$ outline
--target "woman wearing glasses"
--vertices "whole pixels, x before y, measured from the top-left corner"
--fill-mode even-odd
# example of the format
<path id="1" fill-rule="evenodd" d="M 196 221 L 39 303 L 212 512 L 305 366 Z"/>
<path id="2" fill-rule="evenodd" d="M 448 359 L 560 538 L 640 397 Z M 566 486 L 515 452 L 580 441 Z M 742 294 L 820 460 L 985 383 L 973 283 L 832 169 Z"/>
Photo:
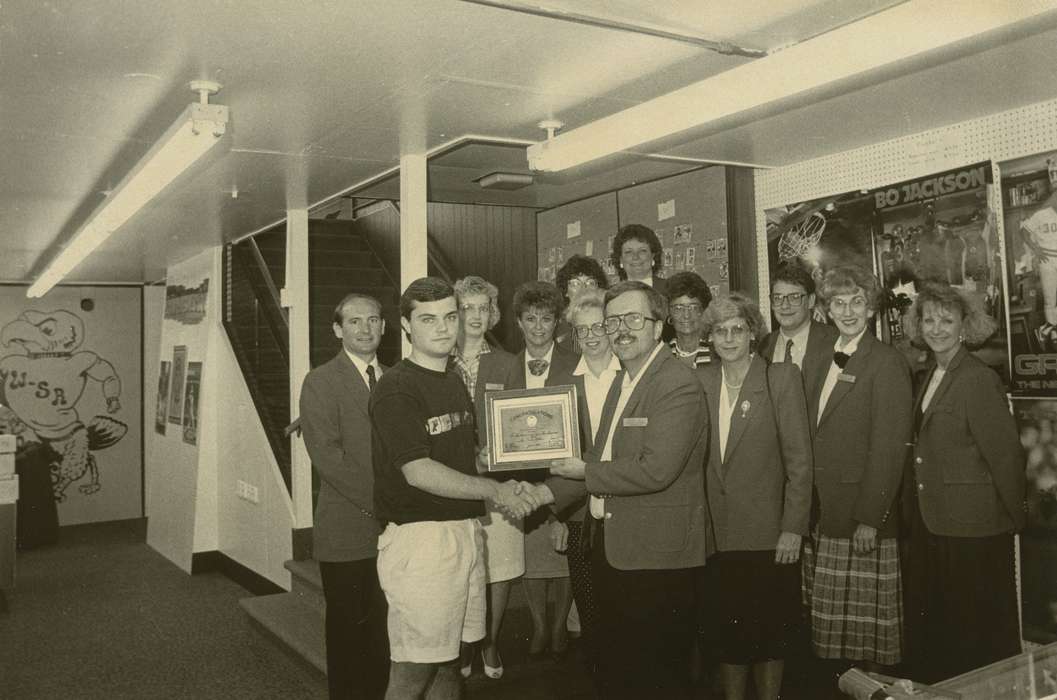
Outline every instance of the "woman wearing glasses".
<path id="1" fill-rule="evenodd" d="M 758 307 L 744 295 L 736 293 L 713 300 L 704 315 L 716 362 L 699 370 L 708 400 L 712 437 L 707 464 L 706 489 L 717 549 L 705 568 L 702 627 L 716 636 L 703 647 L 718 650 L 721 680 L 728 700 L 744 699 L 750 671 L 760 700 L 779 698 L 784 661 L 799 617 L 801 540 L 808 531 L 812 481 L 810 436 L 806 402 L 799 370 L 791 362 L 770 366 L 752 351 L 765 328 Z"/>
<path id="2" fill-rule="evenodd" d="M 668 279 L 667 291 L 668 305 L 668 320 L 676 335 L 668 342 L 674 355 L 692 368 L 707 365 L 711 360 L 711 352 L 704 336 L 704 313 L 713 298 L 706 282 L 697 273 L 688 271 L 677 273 Z"/>
<path id="3" fill-rule="evenodd" d="M 581 293 L 592 290 L 605 290 L 608 286 L 608 281 L 602 268 L 596 259 L 589 256 L 574 254 L 557 270 L 555 283 L 562 295 L 566 308 Z M 555 332 L 555 342 L 565 349 L 580 353 L 575 334 L 567 321 L 564 317 L 559 322 Z"/>
<path id="4" fill-rule="evenodd" d="M 856 266 L 832 268 L 824 275 L 818 290 L 839 334 L 830 366 L 816 394 L 809 399 L 809 416 L 814 426 L 814 481 L 819 500 L 819 519 L 803 553 L 803 581 L 805 600 L 810 608 L 814 651 L 819 658 L 849 660 L 887 666 L 900 662 L 902 651 L 902 603 L 895 509 L 907 443 L 910 439 L 912 394 L 909 370 L 901 352 L 877 340 L 868 328 L 881 300 L 882 288 L 874 275 Z"/>
<path id="5" fill-rule="evenodd" d="M 994 320 L 983 312 L 982 301 L 940 282 L 924 285 L 909 315 L 908 334 L 927 343 L 935 361 L 920 389 L 914 412 L 917 436 L 911 465 L 904 476 L 903 505 L 910 528 L 905 561 L 908 658 L 917 665 L 914 676 L 930 682 L 959 674 L 1020 652 L 1013 533 L 1024 527 L 1025 462 L 1019 436 L 999 375 L 966 350 L 965 344 L 980 345 L 998 328 Z"/>
<path id="6" fill-rule="evenodd" d="M 588 290 L 576 296 L 566 311 L 565 318 L 577 337 L 582 355 L 568 382 L 577 385 L 582 449 L 585 454 L 592 449 L 596 441 L 605 439 L 598 435 L 604 405 L 614 380 L 621 371 L 619 360 L 614 356 L 604 322 L 604 293 L 599 290 Z M 578 612 L 588 663 L 592 667 L 596 664 L 600 649 L 597 637 L 596 611 L 591 590 L 589 561 L 585 555 L 585 544 L 582 539 L 582 529 L 587 501 L 586 497 L 559 513 L 560 521 L 555 527 L 556 548 L 567 553 L 573 595 Z"/>
<path id="7" fill-rule="evenodd" d="M 462 378 L 473 401 L 477 418 L 479 437 L 484 425 L 485 392 L 504 389 L 507 378 L 515 366 L 515 357 L 501 348 L 490 346 L 484 335 L 499 322 L 498 291 L 496 286 L 477 276 L 468 276 L 457 281 L 454 286 L 459 310 L 460 324 L 456 347 L 452 351 L 451 366 Z M 484 540 L 488 578 L 487 596 L 489 617 L 488 634 L 481 647 L 482 664 L 487 677 L 497 679 L 502 677 L 504 670 L 497 643 L 513 580 L 523 575 L 525 568 L 523 524 L 521 519 L 512 519 L 489 505 L 484 521 Z M 461 655 L 461 670 L 464 678 L 472 674 L 473 648 L 466 644 Z"/>

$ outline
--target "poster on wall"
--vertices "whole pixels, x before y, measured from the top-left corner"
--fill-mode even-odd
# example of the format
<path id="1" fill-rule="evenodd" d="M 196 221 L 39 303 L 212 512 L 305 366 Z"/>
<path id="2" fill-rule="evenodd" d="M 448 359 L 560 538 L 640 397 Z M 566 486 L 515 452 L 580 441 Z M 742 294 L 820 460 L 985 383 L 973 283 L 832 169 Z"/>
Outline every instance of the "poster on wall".
<path id="1" fill-rule="evenodd" d="M 168 419 L 170 423 L 181 425 L 183 417 L 183 388 L 186 371 L 187 355 L 187 346 L 179 345 L 174 347 L 173 352 L 172 370 L 169 394 Z"/>
<path id="2" fill-rule="evenodd" d="M 1010 348 L 1012 359 L 1012 392 L 1016 395 L 1057 396 L 1057 152 L 1049 152 L 1005 162 L 999 165 L 1009 296 Z"/>
<path id="3" fill-rule="evenodd" d="M 198 423 L 198 411 L 201 386 L 202 362 L 190 362 L 187 367 L 184 390 L 183 409 L 183 441 L 188 444 L 197 445 Z"/>
<path id="4" fill-rule="evenodd" d="M 1023 635 L 1025 640 L 1044 644 L 1057 640 L 1057 399 L 1014 399 L 1014 410 L 1027 456 L 1026 469 L 1026 482 L 1027 524 L 1020 536 L 1020 559 Z"/>
<path id="5" fill-rule="evenodd" d="M 195 325 L 201 322 L 205 317 L 209 283 L 209 278 L 204 278 L 198 285 L 191 287 L 180 284 L 171 284 L 166 287 L 166 300 L 164 318 L 175 320 L 186 325 Z"/>
<path id="6" fill-rule="evenodd" d="M 164 436 L 166 429 L 168 402 L 168 395 L 171 366 L 171 361 L 163 360 L 160 365 L 156 405 L 156 410 L 155 431 Z"/>

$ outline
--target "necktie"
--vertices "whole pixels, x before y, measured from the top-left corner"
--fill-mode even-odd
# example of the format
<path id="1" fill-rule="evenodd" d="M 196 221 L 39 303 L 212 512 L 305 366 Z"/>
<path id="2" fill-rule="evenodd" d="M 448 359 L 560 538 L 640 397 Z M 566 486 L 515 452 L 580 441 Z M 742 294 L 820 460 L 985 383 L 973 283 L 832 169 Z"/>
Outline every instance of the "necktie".
<path id="1" fill-rule="evenodd" d="M 844 369 L 847 363 L 851 356 L 842 352 L 836 351 L 838 352 L 834 352 L 833 359 L 834 363 L 841 369 Z"/>
<path id="2" fill-rule="evenodd" d="M 373 393 L 377 383 L 376 375 L 374 367 L 372 365 L 368 365 L 366 372 L 367 372 L 369 390 Z"/>
<path id="3" fill-rule="evenodd" d="M 542 376 L 547 370 L 549 363 L 547 360 L 539 359 L 533 359 L 528 362 L 528 366 L 530 371 L 533 376 Z"/>
<path id="4" fill-rule="evenodd" d="M 785 351 L 784 362 L 793 362 L 792 351 L 794 343 L 792 339 L 787 339 Z"/>

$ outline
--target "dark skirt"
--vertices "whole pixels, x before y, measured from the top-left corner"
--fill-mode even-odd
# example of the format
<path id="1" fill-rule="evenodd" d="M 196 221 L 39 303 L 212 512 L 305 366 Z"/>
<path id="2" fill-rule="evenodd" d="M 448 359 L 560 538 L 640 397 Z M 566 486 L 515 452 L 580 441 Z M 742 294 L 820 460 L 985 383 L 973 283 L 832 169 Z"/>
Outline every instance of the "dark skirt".
<path id="1" fill-rule="evenodd" d="M 942 680 L 1020 653 L 1021 649 L 1015 578 L 1014 541 L 1012 533 L 983 537 L 948 537 L 936 535 L 928 531 L 915 504 L 910 536 L 904 547 L 905 620 L 907 644 L 906 659 L 915 678 L 927 683 Z"/>
<path id="2" fill-rule="evenodd" d="M 710 557 L 704 569 L 704 590 L 698 603 L 703 606 L 700 621 L 703 651 L 722 663 L 742 665 L 785 658 L 795 638 L 800 616 L 799 612 L 800 568 L 798 564 L 775 564 L 775 550 L 762 551 L 721 551 Z"/>

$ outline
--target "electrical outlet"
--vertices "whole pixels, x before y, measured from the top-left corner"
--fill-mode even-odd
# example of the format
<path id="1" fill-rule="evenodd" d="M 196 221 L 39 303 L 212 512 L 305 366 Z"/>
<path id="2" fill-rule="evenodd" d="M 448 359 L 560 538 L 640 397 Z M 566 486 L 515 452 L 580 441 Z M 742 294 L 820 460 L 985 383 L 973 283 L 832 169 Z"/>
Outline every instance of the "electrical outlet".
<path id="1" fill-rule="evenodd" d="M 246 499 L 256 504 L 259 503 L 259 492 L 257 487 L 253 485 L 247 484 L 245 486 L 246 495 Z"/>
<path id="2" fill-rule="evenodd" d="M 246 497 L 246 489 L 245 491 L 246 483 L 241 480 L 237 480 L 235 492 L 237 497 L 245 499 Z"/>

